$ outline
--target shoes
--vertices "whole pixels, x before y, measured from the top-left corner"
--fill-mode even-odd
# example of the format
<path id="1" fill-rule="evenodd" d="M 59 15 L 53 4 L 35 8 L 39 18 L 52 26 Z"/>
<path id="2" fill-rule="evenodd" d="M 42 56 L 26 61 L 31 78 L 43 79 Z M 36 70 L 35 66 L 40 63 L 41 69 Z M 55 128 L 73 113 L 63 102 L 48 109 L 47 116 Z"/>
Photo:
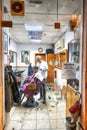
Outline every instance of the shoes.
<path id="1" fill-rule="evenodd" d="M 46 101 L 43 101 L 43 104 L 46 104 Z"/>
<path id="2" fill-rule="evenodd" d="M 38 101 L 42 100 L 42 98 L 41 96 L 38 100 Z"/>

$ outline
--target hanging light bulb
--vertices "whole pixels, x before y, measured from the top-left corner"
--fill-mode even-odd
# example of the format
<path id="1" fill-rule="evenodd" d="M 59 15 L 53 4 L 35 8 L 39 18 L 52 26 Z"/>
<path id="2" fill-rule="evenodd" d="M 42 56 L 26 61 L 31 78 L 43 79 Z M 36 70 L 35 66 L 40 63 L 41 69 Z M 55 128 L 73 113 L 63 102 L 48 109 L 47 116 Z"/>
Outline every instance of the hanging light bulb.
<path id="1" fill-rule="evenodd" d="M 74 14 L 71 15 L 71 20 L 69 22 L 70 30 L 74 31 L 74 29 L 78 24 L 78 16 L 80 15 Z"/>
<path id="2" fill-rule="evenodd" d="M 77 24 L 78 16 L 76 14 L 72 14 L 71 21 L 72 21 L 72 25 L 74 28 Z"/>

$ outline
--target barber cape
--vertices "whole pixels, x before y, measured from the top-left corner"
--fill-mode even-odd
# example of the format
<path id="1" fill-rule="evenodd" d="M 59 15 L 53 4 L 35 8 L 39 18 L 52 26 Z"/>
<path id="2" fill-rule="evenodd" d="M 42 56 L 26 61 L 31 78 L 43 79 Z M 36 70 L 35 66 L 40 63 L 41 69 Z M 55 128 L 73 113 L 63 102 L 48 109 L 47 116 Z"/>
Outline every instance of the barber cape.
<path id="1" fill-rule="evenodd" d="M 44 78 L 40 72 L 38 71 L 39 72 L 35 73 L 35 77 L 41 81 L 43 81 Z"/>

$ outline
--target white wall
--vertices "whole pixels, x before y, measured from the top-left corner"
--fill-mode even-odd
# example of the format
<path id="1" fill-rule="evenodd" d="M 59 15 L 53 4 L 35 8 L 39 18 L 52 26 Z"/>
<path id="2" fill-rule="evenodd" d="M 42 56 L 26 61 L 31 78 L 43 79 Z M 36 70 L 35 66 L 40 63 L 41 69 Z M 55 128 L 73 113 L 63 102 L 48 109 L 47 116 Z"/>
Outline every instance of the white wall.
<path id="1" fill-rule="evenodd" d="M 11 50 L 15 52 L 17 52 L 17 44 L 11 39 L 10 38 L 9 49 L 10 50 Z"/>
<path id="2" fill-rule="evenodd" d="M 70 41 L 74 39 L 74 31 L 67 31 L 65 34 L 65 48 L 68 49 L 68 44 Z"/>
<path id="3" fill-rule="evenodd" d="M 62 51 L 66 49 L 68 49 L 68 44 L 73 38 L 74 40 L 74 32 L 72 31 L 67 31 L 57 42 L 55 45 L 55 53 Z M 60 44 L 62 39 L 63 40 L 64 38 L 64 48 L 60 49 L 57 49 L 58 45 L 59 47 L 59 42 Z"/>
<path id="4" fill-rule="evenodd" d="M 33 45 L 27 44 L 17 44 L 17 48 L 18 58 L 17 63 L 18 61 L 18 66 L 26 66 L 26 64 L 25 63 L 21 63 L 21 52 L 22 50 L 29 51 L 30 51 L 30 61 L 32 64 L 32 65 L 36 64 L 34 62 L 34 57 L 35 53 L 39 53 L 38 50 L 38 48 L 43 48 L 43 52 L 41 53 L 45 53 L 46 51 L 46 49 L 51 48 L 53 47 L 51 45 L 47 45 L 35 44 L 37 45 L 31 44 Z"/>

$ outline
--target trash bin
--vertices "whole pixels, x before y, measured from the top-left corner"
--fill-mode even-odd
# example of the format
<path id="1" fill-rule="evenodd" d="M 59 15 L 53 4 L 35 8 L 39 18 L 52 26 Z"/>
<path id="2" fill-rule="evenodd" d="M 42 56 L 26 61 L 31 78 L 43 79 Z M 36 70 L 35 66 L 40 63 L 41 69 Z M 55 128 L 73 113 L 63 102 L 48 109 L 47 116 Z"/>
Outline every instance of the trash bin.
<path id="1" fill-rule="evenodd" d="M 72 117 L 66 117 L 66 130 L 76 130 L 76 121 L 75 123 Z"/>

